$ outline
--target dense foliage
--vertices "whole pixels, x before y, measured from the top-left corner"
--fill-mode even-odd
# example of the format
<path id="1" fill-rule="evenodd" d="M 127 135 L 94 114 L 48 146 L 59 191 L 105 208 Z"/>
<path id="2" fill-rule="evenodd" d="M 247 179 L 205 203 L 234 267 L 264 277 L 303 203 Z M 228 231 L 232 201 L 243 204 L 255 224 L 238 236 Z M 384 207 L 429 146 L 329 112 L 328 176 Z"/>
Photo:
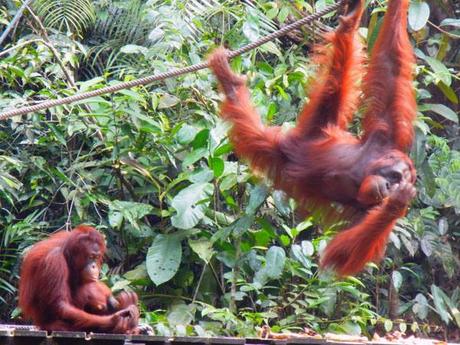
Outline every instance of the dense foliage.
<path id="1" fill-rule="evenodd" d="M 103 279 L 115 290 L 134 289 L 140 294 L 144 318 L 161 335 L 254 335 L 260 325 L 269 324 L 275 330 L 310 328 L 321 331 L 371 334 L 399 329 L 404 332 L 439 334 L 453 339 L 460 336 L 460 246 L 460 146 L 458 121 L 460 80 L 460 7 L 458 1 L 413 0 L 408 18 L 418 63 L 416 87 L 419 110 L 416 126 L 417 136 L 412 152 L 418 173 L 418 196 L 406 218 L 399 222 L 388 246 L 387 257 L 379 266 L 371 265 L 359 277 L 340 280 L 317 270 L 318 255 L 340 224 L 318 227 L 318 215 L 301 219 L 295 212 L 295 203 L 254 175 L 234 156 L 226 135 L 229 126 L 218 118 L 219 95 L 212 75 L 206 70 L 162 82 L 43 111 L 0 123 L 0 301 L 0 318 L 14 323 L 20 312 L 15 307 L 19 263 L 24 250 L 50 232 L 84 222 L 95 225 L 106 234 L 109 251 Z M 219 43 L 235 49 L 326 4 L 331 1 L 246 1 L 156 0 L 142 1 L 36 0 L 10 32 L 0 51 L 0 109 L 64 96 L 199 62 Z M 309 61 L 312 46 L 320 40 L 320 33 L 337 26 L 336 15 L 326 18 L 313 29 L 305 28 L 233 60 L 233 68 L 248 75 L 253 98 L 265 122 L 292 126 L 316 67 Z M 370 1 L 361 32 L 371 51 L 385 5 L 383 1 Z M 0 1 L 0 32 L 6 30 L 20 4 L 11 0 Z M 357 121 L 352 129 L 360 131 Z"/>

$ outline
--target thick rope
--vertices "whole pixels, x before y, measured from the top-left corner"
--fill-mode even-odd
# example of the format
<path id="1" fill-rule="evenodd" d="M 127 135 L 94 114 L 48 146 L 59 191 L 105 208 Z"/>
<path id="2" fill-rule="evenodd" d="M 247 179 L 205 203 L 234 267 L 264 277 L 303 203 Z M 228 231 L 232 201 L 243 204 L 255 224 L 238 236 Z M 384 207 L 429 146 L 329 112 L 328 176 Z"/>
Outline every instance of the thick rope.
<path id="1" fill-rule="evenodd" d="M 81 93 L 66 97 L 42 102 L 35 105 L 27 106 L 19 108 L 7 110 L 0 114 L 0 121 L 8 119 L 12 117 L 38 111 L 60 105 L 67 104 L 89 98 L 130 88 L 137 86 L 149 84 L 153 82 L 158 81 L 207 68 L 208 62 L 202 62 L 187 67 L 176 69 L 163 73 L 153 75 L 126 82 L 122 82 L 118 84 L 87 92 Z M 322 10 L 303 18 L 276 31 L 234 51 L 229 51 L 228 55 L 229 59 L 233 58 L 256 48 L 276 38 L 280 37 L 293 30 L 310 23 L 339 8 L 339 7 L 348 0 L 342 0 L 337 3 L 327 7 Z"/>

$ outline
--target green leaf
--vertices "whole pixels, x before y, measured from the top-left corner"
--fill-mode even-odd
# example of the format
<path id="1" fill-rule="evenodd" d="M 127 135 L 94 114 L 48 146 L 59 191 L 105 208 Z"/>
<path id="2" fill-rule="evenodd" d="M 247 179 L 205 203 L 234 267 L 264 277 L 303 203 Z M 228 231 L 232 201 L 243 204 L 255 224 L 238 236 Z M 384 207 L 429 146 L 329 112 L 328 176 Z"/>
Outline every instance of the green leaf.
<path id="1" fill-rule="evenodd" d="M 405 334 L 407 329 L 407 324 L 404 322 L 402 322 L 399 324 L 399 328 L 402 333 Z"/>
<path id="2" fill-rule="evenodd" d="M 180 191 L 173 199 L 171 205 L 178 213 L 171 218 L 172 226 L 183 229 L 189 229 L 194 227 L 204 216 L 207 206 L 209 203 L 209 199 L 212 195 L 214 191 L 214 186 L 209 183 L 195 183 Z"/>
<path id="3" fill-rule="evenodd" d="M 436 85 L 443 93 L 452 103 L 457 104 L 459 103 L 458 97 L 456 93 L 451 87 L 446 85 L 443 81 L 439 81 Z"/>
<path id="4" fill-rule="evenodd" d="M 210 261 L 214 253 L 212 246 L 212 241 L 211 241 L 207 239 L 201 239 L 195 240 L 189 239 L 188 243 L 192 249 L 200 258 L 201 259 L 207 263 Z"/>
<path id="5" fill-rule="evenodd" d="M 231 152 L 233 149 L 233 145 L 229 143 L 226 143 L 216 148 L 213 154 L 215 155 L 213 156 L 218 156 Z"/>
<path id="6" fill-rule="evenodd" d="M 148 52 L 148 48 L 141 46 L 132 44 L 128 44 L 120 48 L 120 52 L 127 54 L 145 54 Z"/>
<path id="7" fill-rule="evenodd" d="M 170 108 L 176 105 L 180 102 L 180 99 L 173 95 L 169 94 L 163 94 L 160 98 L 158 109 L 161 109 Z"/>
<path id="8" fill-rule="evenodd" d="M 277 190 L 274 190 L 272 194 L 274 204 L 277 209 L 282 215 L 286 216 L 290 214 L 291 210 L 289 203 L 289 199 L 285 193 L 281 191 Z"/>
<path id="9" fill-rule="evenodd" d="M 194 320 L 195 308 L 194 304 L 188 305 L 183 303 L 179 303 L 172 306 L 170 311 L 167 316 L 168 321 L 171 326 L 188 325 Z"/>
<path id="10" fill-rule="evenodd" d="M 203 148 L 207 148 L 208 146 L 209 137 L 210 131 L 209 129 L 204 129 L 200 131 L 199 131 L 192 142 L 192 144 L 191 144 L 194 149 Z"/>
<path id="11" fill-rule="evenodd" d="M 248 206 L 246 208 L 246 213 L 249 214 L 254 214 L 266 199 L 268 195 L 269 190 L 266 184 L 260 184 L 256 186 L 251 190 L 250 195 Z"/>
<path id="12" fill-rule="evenodd" d="M 282 57 L 283 53 L 282 53 L 274 42 L 268 42 L 259 47 L 260 51 L 264 53 L 270 53 L 275 55 L 279 57 Z"/>
<path id="13" fill-rule="evenodd" d="M 280 277 L 284 267 L 285 261 L 285 254 L 284 250 L 280 247 L 276 246 L 272 246 L 267 252 L 265 258 L 265 265 L 258 271 L 256 273 L 254 277 L 254 282 L 260 284 L 260 286 L 264 286 L 269 279 L 277 279 Z"/>
<path id="14" fill-rule="evenodd" d="M 449 324 L 451 317 L 449 314 L 444 298 L 448 298 L 445 294 L 440 288 L 433 284 L 432 286 L 431 284 L 431 291 L 436 311 L 443 321 L 447 324 Z"/>
<path id="15" fill-rule="evenodd" d="M 185 145 L 193 141 L 197 133 L 198 132 L 196 128 L 187 124 L 183 124 L 177 133 L 176 136 L 177 139 L 180 144 Z"/>
<path id="16" fill-rule="evenodd" d="M 283 6 L 280 11 L 278 15 L 278 20 L 280 23 L 284 23 L 286 19 L 289 14 L 289 7 L 287 6 Z"/>
<path id="17" fill-rule="evenodd" d="M 460 19 L 451 18 L 447 18 L 441 21 L 440 26 L 452 26 L 458 28 L 460 28 Z"/>
<path id="18" fill-rule="evenodd" d="M 224 171 L 224 166 L 225 168 L 224 161 L 220 158 L 216 157 L 213 157 L 209 158 L 209 165 L 213 171 L 214 172 L 214 176 L 217 177 L 221 176 Z"/>
<path id="19" fill-rule="evenodd" d="M 151 247 L 148 250 L 146 261 L 148 275 L 157 286 L 170 280 L 177 272 L 181 261 L 182 249 L 180 238 L 176 235 L 163 235 L 161 234 L 156 236 Z"/>
<path id="20" fill-rule="evenodd" d="M 137 221 L 147 215 L 152 213 L 155 209 L 150 205 L 141 203 L 122 201 L 116 200 L 109 204 L 109 223 L 114 227 L 119 227 L 123 218 L 128 221 L 131 225 L 137 229 L 140 229 Z"/>
<path id="21" fill-rule="evenodd" d="M 426 56 L 424 58 L 425 60 L 430 66 L 436 78 L 444 83 L 446 86 L 450 86 L 452 82 L 452 77 L 450 72 L 444 64 L 440 61 L 432 57 Z"/>
<path id="22" fill-rule="evenodd" d="M 281 275 L 282 271 L 284 267 L 286 255 L 284 249 L 280 247 L 276 246 L 272 246 L 267 252 L 266 257 L 265 269 L 268 277 L 274 279 L 278 279 Z"/>
<path id="23" fill-rule="evenodd" d="M 411 2 L 408 13 L 408 23 L 412 30 L 417 31 L 422 29 L 426 24 L 429 18 L 430 14 L 430 9 L 429 5 L 425 2 L 421 1 L 417 1 L 415 2 Z"/>
<path id="24" fill-rule="evenodd" d="M 236 184 L 237 184 L 237 174 L 235 173 L 230 173 L 223 178 L 219 186 L 221 191 L 225 191 L 231 188 Z"/>
<path id="25" fill-rule="evenodd" d="M 205 148 L 199 148 L 195 150 L 194 150 L 188 154 L 187 155 L 184 159 L 182 163 L 183 168 L 184 167 L 187 167 L 195 163 L 202 158 L 208 155 L 208 150 Z"/>
<path id="26" fill-rule="evenodd" d="M 443 117 L 456 123 L 459 123 L 458 116 L 453 110 L 442 104 L 424 104 L 428 110 L 432 111 Z"/>
<path id="27" fill-rule="evenodd" d="M 237 220 L 232 224 L 229 227 L 235 237 L 239 237 L 248 231 L 253 223 L 254 223 L 254 215 L 250 214 L 246 214 Z"/>
<path id="28" fill-rule="evenodd" d="M 394 288 L 398 291 L 402 284 L 403 278 L 402 274 L 398 271 L 397 272 L 396 270 L 392 272 L 392 281 Z"/>
<path id="29" fill-rule="evenodd" d="M 302 251 L 306 256 L 311 257 L 314 253 L 314 247 L 312 243 L 309 241 L 305 240 L 301 242 Z"/>
<path id="30" fill-rule="evenodd" d="M 306 268 L 310 268 L 311 266 L 311 262 L 307 256 L 303 253 L 302 248 L 301 246 L 297 244 L 293 244 L 291 248 L 294 258 L 298 261 Z"/>
<path id="31" fill-rule="evenodd" d="M 384 327 L 386 332 L 390 332 L 393 328 L 393 322 L 391 320 L 387 319 L 384 322 Z"/>

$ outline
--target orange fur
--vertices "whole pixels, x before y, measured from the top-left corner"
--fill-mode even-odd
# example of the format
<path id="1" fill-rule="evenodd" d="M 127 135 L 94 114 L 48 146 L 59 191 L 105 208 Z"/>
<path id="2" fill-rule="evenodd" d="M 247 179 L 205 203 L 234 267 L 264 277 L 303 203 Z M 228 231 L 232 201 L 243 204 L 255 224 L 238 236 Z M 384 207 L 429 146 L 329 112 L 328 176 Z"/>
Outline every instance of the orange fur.
<path id="1" fill-rule="evenodd" d="M 242 158 L 248 160 L 252 168 L 264 173 L 273 180 L 275 188 L 282 189 L 297 200 L 302 208 L 308 208 L 313 205 L 324 207 L 333 202 L 344 204 L 346 216 L 353 212 L 360 214 L 360 221 L 334 238 L 328 246 L 321 262 L 322 267 L 332 267 L 341 275 L 358 273 L 368 261 L 378 261 L 383 255 L 388 237 L 397 219 L 403 216 L 410 201 L 415 195 L 415 170 L 412 162 L 406 153 L 413 139 L 413 131 L 411 124 L 415 116 L 415 100 L 412 88 L 412 73 L 413 53 L 407 36 L 405 19 L 409 0 L 391 0 L 380 34 L 373 52 L 368 73 L 364 80 L 364 94 L 367 101 L 366 115 L 363 124 L 365 134 L 363 138 L 357 138 L 347 132 L 347 126 L 360 101 L 359 76 L 362 71 L 362 51 L 357 32 L 365 0 L 349 0 L 349 12 L 341 17 L 338 29 L 326 37 L 328 43 L 318 55 L 322 65 L 318 78 L 311 88 L 310 100 L 300 114 L 296 128 L 283 134 L 279 127 L 268 127 L 263 124 L 250 102 L 250 97 L 244 79 L 231 71 L 224 49 L 220 48 L 211 55 L 209 63 L 226 97 L 221 108 L 222 117 L 234 124 L 229 134 L 237 154 Z"/>
<path id="2" fill-rule="evenodd" d="M 372 56 L 369 67 L 369 71 L 364 81 L 364 92 L 367 103 L 367 110 L 364 117 L 363 126 L 366 134 L 365 138 L 372 133 L 381 129 L 394 143 L 397 149 L 405 151 L 409 150 L 413 140 L 414 132 L 412 123 L 416 116 L 416 107 L 415 94 L 412 83 L 413 68 L 415 63 L 415 59 L 407 33 L 407 12 L 409 1 L 405 0 L 396 1 L 392 0 L 389 4 L 381 30 L 382 34 L 378 38 L 372 51 Z"/>

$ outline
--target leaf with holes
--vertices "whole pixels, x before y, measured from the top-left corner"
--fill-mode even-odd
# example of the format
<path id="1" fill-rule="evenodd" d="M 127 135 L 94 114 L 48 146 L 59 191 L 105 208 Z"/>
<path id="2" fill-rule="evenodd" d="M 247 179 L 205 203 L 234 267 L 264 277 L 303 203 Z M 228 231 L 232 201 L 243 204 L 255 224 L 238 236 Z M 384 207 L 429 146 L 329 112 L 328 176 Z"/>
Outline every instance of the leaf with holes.
<path id="1" fill-rule="evenodd" d="M 182 253 L 181 237 L 174 235 L 163 235 L 161 234 L 156 236 L 151 247 L 148 250 L 146 261 L 148 275 L 157 286 L 170 280 L 176 273 L 180 265 Z"/>

